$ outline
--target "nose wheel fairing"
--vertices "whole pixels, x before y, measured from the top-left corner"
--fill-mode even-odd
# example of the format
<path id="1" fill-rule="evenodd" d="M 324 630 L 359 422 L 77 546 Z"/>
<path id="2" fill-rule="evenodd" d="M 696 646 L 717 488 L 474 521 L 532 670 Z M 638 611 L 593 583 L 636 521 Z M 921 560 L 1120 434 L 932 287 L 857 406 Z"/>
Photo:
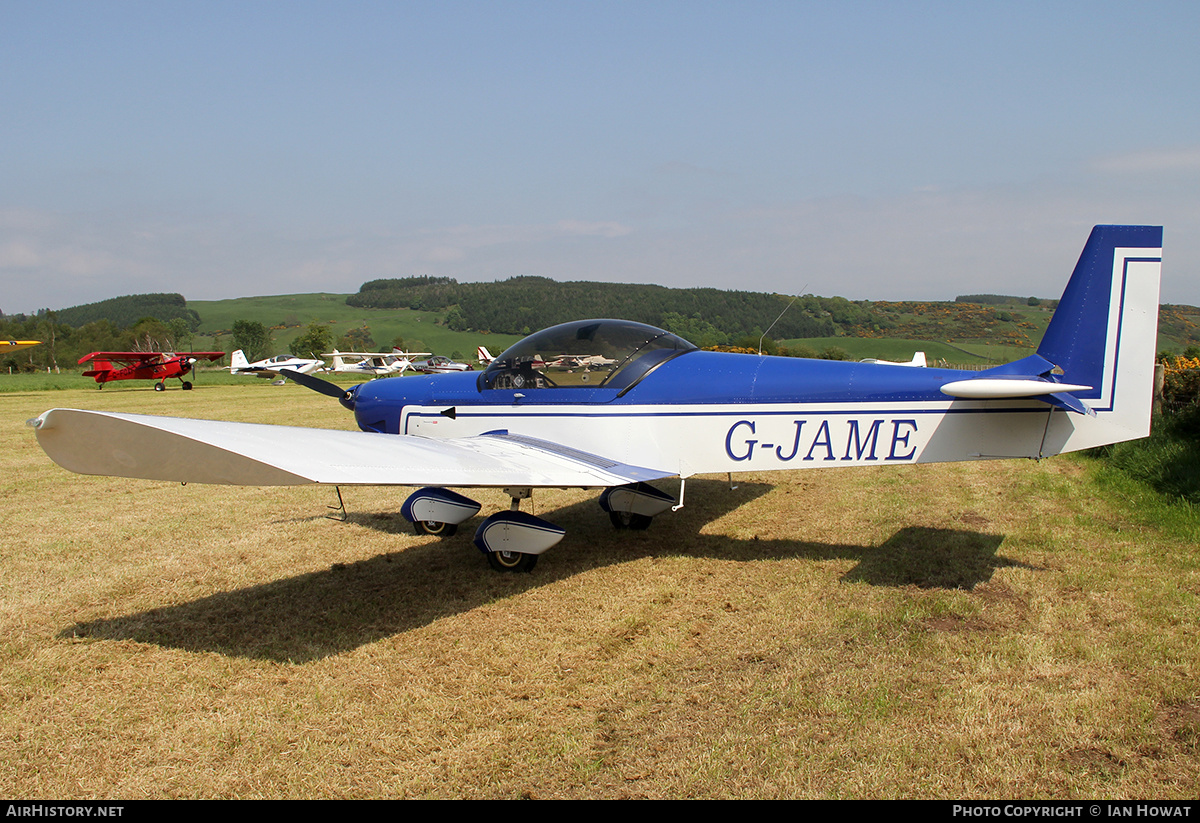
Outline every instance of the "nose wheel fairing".
<path id="1" fill-rule="evenodd" d="M 452 536 L 457 530 L 457 526 L 474 516 L 480 511 L 481 507 L 479 503 L 456 492 L 447 489 L 435 487 L 425 487 L 411 494 L 402 506 L 401 513 L 406 519 L 413 523 L 418 534 L 438 536 Z"/>
<path id="2" fill-rule="evenodd" d="M 474 543 L 484 554 L 503 553 L 507 556 L 514 554 L 539 555 L 560 542 L 566 533 L 563 528 L 526 512 L 512 510 L 498 512 L 486 518 L 476 531 Z"/>

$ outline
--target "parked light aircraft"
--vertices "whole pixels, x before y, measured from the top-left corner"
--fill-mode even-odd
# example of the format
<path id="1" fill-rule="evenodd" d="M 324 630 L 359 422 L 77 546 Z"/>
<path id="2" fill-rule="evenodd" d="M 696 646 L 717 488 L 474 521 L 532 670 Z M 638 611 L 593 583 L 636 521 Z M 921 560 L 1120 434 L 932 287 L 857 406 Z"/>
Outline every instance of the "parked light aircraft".
<path id="1" fill-rule="evenodd" d="M 545 368 L 572 369 L 581 368 L 588 369 L 614 365 L 617 361 L 598 355 L 576 354 L 561 354 L 548 361 L 542 360 L 540 354 L 532 363 L 534 368 L 541 370 Z M 480 345 L 477 349 L 477 360 L 480 365 L 488 366 L 495 358 L 486 347 Z"/>
<path id="2" fill-rule="evenodd" d="M 9 340 L 5 341 L 0 341 L 0 354 L 2 354 L 33 346 L 39 345 L 41 341 L 24 341 Z"/>
<path id="3" fill-rule="evenodd" d="M 78 363 L 91 362 L 93 368 L 82 373 L 86 377 L 93 377 L 101 390 L 106 382 L 133 379 L 156 380 L 155 391 L 164 391 L 167 378 L 180 378 L 184 390 L 192 390 L 192 383 L 182 378 L 193 370 L 194 364 L 200 360 L 216 361 L 224 357 L 226 353 L 221 352 L 191 352 L 179 355 L 168 352 L 93 352 L 79 359 Z"/>
<path id="4" fill-rule="evenodd" d="M 483 519 L 474 541 L 498 571 L 526 571 L 563 536 L 563 529 L 518 508 L 536 487 L 604 488 L 599 501 L 617 527 L 644 528 L 660 513 L 683 506 L 686 479 L 700 473 L 888 465 L 1025 457 L 1037 458 L 1145 436 L 1149 433 L 1162 237 L 1161 227 L 1099 226 L 1093 230 L 1036 354 L 981 372 L 710 352 L 657 328 L 620 320 L 590 320 L 559 325 L 527 337 L 504 352 L 484 371 L 369 382 L 346 391 L 315 377 L 296 374 L 293 379 L 334 397 L 354 413 L 361 433 L 62 409 L 53 409 L 30 421 L 44 450 L 59 464 L 75 472 L 181 482 L 254 485 L 345 484 L 425 486 L 408 497 L 401 511 L 421 533 L 448 535 L 480 510 L 480 504 L 448 487 L 501 487 L 511 496 L 512 507 Z M 574 383 L 572 374 L 548 374 L 532 366 L 546 352 L 602 353 L 618 362 L 600 379 Z M 668 495 L 649 482 L 679 476 L 678 496 Z"/>
<path id="5" fill-rule="evenodd" d="M 328 371 L 339 373 L 369 375 L 376 377 L 402 373 L 413 366 L 412 358 L 430 355 L 428 352 L 405 352 L 398 350 L 386 353 L 340 352 L 336 351 L 321 356 L 332 357 L 332 366 Z M 360 358 L 355 362 L 346 362 L 345 358 Z"/>
<path id="6" fill-rule="evenodd" d="M 411 362 L 411 366 L 415 371 L 425 374 L 437 374 L 467 371 L 474 371 L 474 367 L 469 364 L 456 362 L 445 356 L 431 356 L 426 359 Z"/>
<path id="7" fill-rule="evenodd" d="M 324 361 L 317 359 L 306 359 L 288 355 L 280 355 L 251 363 L 247 359 L 243 351 L 239 349 L 232 352 L 231 357 L 232 364 L 229 368 L 232 374 L 245 375 L 252 375 L 262 378 L 284 377 L 280 373 L 284 368 L 309 375 L 324 365 Z"/>
<path id="8" fill-rule="evenodd" d="M 919 351 L 914 353 L 913 358 L 909 361 L 892 361 L 875 358 L 865 358 L 859 362 L 910 367 L 927 367 L 927 362 L 925 352 Z"/>
<path id="9" fill-rule="evenodd" d="M 477 348 L 477 358 L 480 365 L 487 367 L 496 359 L 486 347 L 481 346 Z M 529 366 L 540 371 L 553 363 L 548 363 L 542 359 L 540 354 L 533 357 L 529 362 Z"/>

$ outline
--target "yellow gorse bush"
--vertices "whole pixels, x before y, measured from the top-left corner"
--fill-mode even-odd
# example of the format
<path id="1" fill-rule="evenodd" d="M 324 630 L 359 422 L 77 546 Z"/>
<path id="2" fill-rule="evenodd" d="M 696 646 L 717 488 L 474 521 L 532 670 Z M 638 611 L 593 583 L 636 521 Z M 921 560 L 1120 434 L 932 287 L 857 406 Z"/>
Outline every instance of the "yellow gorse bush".
<path id="1" fill-rule="evenodd" d="M 1195 404 L 1200 403 L 1200 357 L 1191 357 L 1175 356 L 1160 358 L 1166 370 L 1163 393 L 1164 400 L 1173 405 Z"/>

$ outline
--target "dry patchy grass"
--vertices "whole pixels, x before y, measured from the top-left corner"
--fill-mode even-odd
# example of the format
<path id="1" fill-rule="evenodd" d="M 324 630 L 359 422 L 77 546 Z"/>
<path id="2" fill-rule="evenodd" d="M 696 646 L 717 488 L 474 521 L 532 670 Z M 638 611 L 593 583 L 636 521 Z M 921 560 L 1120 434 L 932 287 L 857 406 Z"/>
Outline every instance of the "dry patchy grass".
<path id="1" fill-rule="evenodd" d="M 255 385 L 155 394 L 148 388 L 0 396 L 0 478 L 6 503 L 0 575 L 0 782 L 13 797 L 131 798 L 152 797 L 1194 797 L 1200 794 L 1200 705 L 1197 604 L 1200 580 L 1193 546 L 1146 525 L 1120 502 L 1097 496 L 1082 464 L 1072 459 L 740 476 L 735 490 L 720 478 L 689 481 L 686 507 L 641 533 L 613 533 L 591 494 L 571 490 L 537 495 L 534 507 L 569 530 L 531 575 L 495 575 L 463 534 L 446 541 L 414 536 L 399 514 L 403 489 L 347 489 L 348 522 L 325 519 L 331 489 L 234 489 L 80 477 L 51 465 L 22 423 L 52 404 L 350 428 L 342 408 L 299 388 Z M 505 505 L 499 493 L 484 492 L 485 510 Z"/>

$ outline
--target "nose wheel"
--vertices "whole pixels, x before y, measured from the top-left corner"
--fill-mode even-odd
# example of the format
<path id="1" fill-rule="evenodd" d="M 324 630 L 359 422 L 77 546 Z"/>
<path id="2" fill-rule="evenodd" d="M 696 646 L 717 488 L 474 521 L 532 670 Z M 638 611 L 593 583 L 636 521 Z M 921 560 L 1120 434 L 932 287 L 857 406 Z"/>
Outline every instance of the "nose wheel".
<path id="1" fill-rule="evenodd" d="M 538 560 L 538 555 L 505 550 L 503 551 L 492 551 L 487 553 L 488 562 L 492 569 L 500 572 L 519 573 L 531 571 L 536 565 Z"/>
<path id="2" fill-rule="evenodd" d="M 652 521 L 652 517 L 635 513 L 622 511 L 610 511 L 609 515 L 612 525 L 619 530 L 625 529 L 638 531 L 645 530 L 649 527 Z"/>
<path id="3" fill-rule="evenodd" d="M 495 571 L 512 573 L 529 572 L 534 568 L 540 554 L 558 543 L 565 534 L 565 530 L 555 524 L 519 510 L 520 501 L 532 496 L 532 488 L 505 488 L 511 499 L 511 510 L 495 513 L 484 520 L 476 531 L 474 543 L 487 556 L 489 564 Z"/>
<path id="4" fill-rule="evenodd" d="M 431 520 L 413 522 L 414 530 L 416 534 L 425 536 L 446 537 L 453 536 L 457 531 L 457 524 Z"/>

